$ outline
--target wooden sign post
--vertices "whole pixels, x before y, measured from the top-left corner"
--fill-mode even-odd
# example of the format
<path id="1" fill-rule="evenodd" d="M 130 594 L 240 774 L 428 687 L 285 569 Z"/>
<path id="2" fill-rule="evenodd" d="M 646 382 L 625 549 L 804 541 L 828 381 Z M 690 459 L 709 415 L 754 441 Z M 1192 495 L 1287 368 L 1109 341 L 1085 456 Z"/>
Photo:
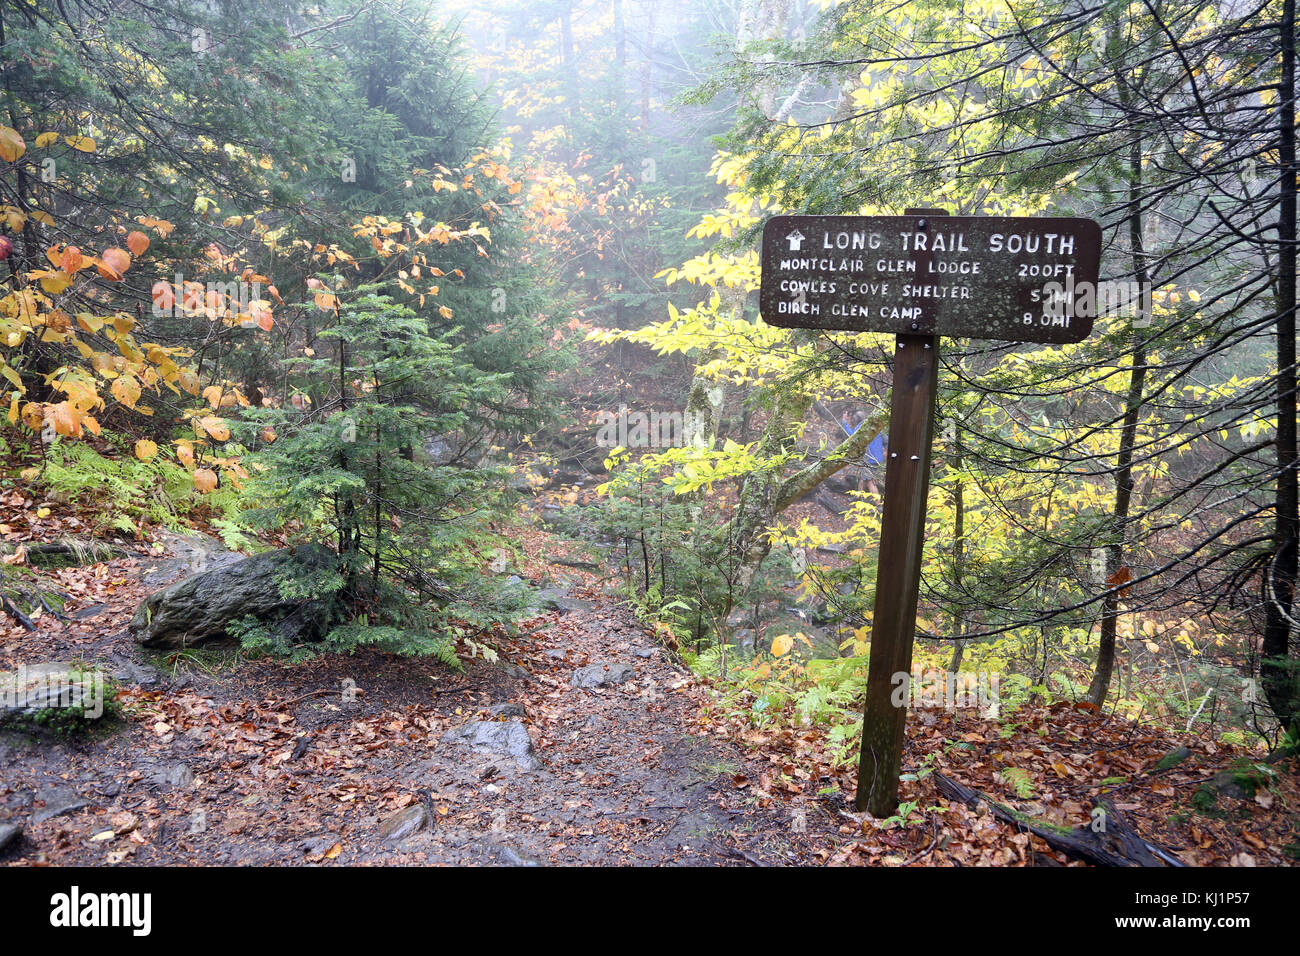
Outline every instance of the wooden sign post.
<path id="1" fill-rule="evenodd" d="M 940 335 L 1048 343 L 1078 342 L 1089 335 L 1098 294 L 1101 236 L 1097 223 L 1084 219 L 1008 217 L 949 217 L 944 210 L 910 209 L 901 217 L 785 216 L 769 219 L 763 233 L 760 308 L 763 320 L 780 327 L 896 333 L 884 498 L 856 806 L 879 818 L 895 813 L 905 727 L 907 694 L 900 705 L 894 692 L 899 680 L 910 681 L 935 413 Z"/>

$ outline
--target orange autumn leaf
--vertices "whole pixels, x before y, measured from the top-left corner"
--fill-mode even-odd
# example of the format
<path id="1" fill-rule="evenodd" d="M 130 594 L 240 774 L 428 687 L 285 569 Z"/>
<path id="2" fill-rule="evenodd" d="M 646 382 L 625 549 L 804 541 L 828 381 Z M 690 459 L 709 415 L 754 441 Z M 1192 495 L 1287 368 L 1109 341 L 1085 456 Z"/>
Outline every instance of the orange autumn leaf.
<path id="1" fill-rule="evenodd" d="M 154 230 L 161 236 L 165 238 L 175 229 L 174 224 L 168 221 L 146 216 L 142 216 L 135 219 L 138 223 Z"/>
<path id="2" fill-rule="evenodd" d="M 256 300 L 250 304 L 249 313 L 250 318 L 254 320 L 259 328 L 263 331 L 269 332 L 273 328 L 274 322 L 272 313 L 269 304 L 263 300 Z"/>
<path id="3" fill-rule="evenodd" d="M 139 257 L 147 250 L 150 244 L 150 238 L 140 231 L 133 231 L 128 234 L 126 241 L 127 247 L 134 256 Z"/>
<path id="4" fill-rule="evenodd" d="M 205 416 L 197 421 L 199 428 L 218 442 L 224 442 L 230 439 L 229 428 L 224 419 L 216 416 Z"/>
<path id="5" fill-rule="evenodd" d="M 1134 580 L 1131 571 L 1128 566 L 1120 566 L 1115 573 L 1111 575 L 1106 579 L 1106 583 L 1112 587 L 1120 587 L 1119 597 L 1123 598 L 1128 596 L 1130 589 L 1123 586 Z"/>
<path id="6" fill-rule="evenodd" d="M 205 468 L 199 468 L 194 471 L 193 476 L 194 487 L 201 493 L 208 493 L 214 490 L 218 484 L 218 477 L 211 469 Z"/>
<path id="7" fill-rule="evenodd" d="M 72 274 L 91 264 L 91 260 L 83 256 L 80 249 L 75 246 L 66 246 L 61 251 L 57 265 L 65 272 Z"/>
<path id="8" fill-rule="evenodd" d="M 130 254 L 125 250 L 115 247 L 102 251 L 100 258 L 100 264 L 98 270 L 102 277 L 113 281 L 120 280 L 131 264 Z"/>
<path id="9" fill-rule="evenodd" d="M 45 419 L 52 423 L 57 434 L 67 437 L 80 438 L 82 434 L 82 423 L 83 415 L 68 402 L 64 401 L 48 406 L 45 410 Z"/>

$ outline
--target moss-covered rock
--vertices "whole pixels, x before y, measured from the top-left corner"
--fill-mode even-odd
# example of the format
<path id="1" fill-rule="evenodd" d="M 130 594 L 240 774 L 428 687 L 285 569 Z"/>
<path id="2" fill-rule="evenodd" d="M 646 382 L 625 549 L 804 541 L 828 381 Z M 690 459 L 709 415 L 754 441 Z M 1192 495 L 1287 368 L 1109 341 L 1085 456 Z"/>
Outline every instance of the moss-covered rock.
<path id="1" fill-rule="evenodd" d="M 226 627 L 235 620 L 254 619 L 293 645 L 319 640 L 333 621 L 330 602 L 284 598 L 280 584 L 285 580 L 326 570 L 334 564 L 334 555 L 325 548 L 304 546 L 294 549 L 275 551 L 222 564 L 212 570 L 188 577 L 150 596 L 140 605 L 128 628 L 138 642 L 145 647 L 174 649 L 236 642 Z"/>

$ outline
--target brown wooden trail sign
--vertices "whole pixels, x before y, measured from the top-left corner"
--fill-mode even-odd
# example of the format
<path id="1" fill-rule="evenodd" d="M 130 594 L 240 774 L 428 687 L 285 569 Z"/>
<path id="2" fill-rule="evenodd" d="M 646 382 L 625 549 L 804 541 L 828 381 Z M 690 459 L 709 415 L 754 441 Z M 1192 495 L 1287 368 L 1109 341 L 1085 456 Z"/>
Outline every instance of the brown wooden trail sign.
<path id="1" fill-rule="evenodd" d="M 1100 263 L 1101 233 L 1098 224 L 1088 219 L 1033 217 L 950 217 L 943 210 L 910 209 L 902 216 L 777 216 L 766 222 L 763 234 L 760 309 L 763 320 L 778 327 L 896 333 L 896 343 L 884 498 L 856 806 L 879 818 L 896 812 L 907 703 L 895 704 L 896 674 L 910 680 L 934 422 L 940 335 L 1041 343 L 1081 342 L 1091 332 Z"/>
<path id="2" fill-rule="evenodd" d="M 780 327 L 924 334 L 1048 343 L 1082 342 L 1092 330 L 1092 315 L 1075 315 L 1071 305 L 1082 301 L 1071 293 L 1086 283 L 1095 289 L 1099 268 L 1101 237 L 1097 223 L 1078 218 L 952 217 L 938 214 L 871 217 L 833 216 L 778 216 L 764 224 L 760 312 L 765 322 Z"/>

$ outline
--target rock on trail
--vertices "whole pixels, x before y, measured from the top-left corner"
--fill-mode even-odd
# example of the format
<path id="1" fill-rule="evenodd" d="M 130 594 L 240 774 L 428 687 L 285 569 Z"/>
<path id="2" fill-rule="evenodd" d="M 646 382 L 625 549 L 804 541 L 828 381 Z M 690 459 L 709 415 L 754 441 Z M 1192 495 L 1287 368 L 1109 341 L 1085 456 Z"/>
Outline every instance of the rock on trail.
<path id="1" fill-rule="evenodd" d="M 519 770 L 532 771 L 541 769 L 542 765 L 535 755 L 533 742 L 523 724 L 517 720 L 502 721 L 474 721 L 446 733 L 443 738 L 444 742 L 461 745 L 477 753 L 507 756 L 514 758 Z"/>
<path id="2" fill-rule="evenodd" d="M 580 668 L 573 673 L 569 685 L 574 688 L 596 688 L 620 685 L 635 678 L 635 669 L 629 664 L 615 662 L 596 664 Z"/>
<path id="3" fill-rule="evenodd" d="M 291 550 L 274 551 L 247 558 L 224 561 L 211 570 L 191 575 L 149 596 L 138 609 L 129 626 L 137 641 L 145 647 L 174 649 L 211 644 L 234 643 L 227 633 L 227 625 L 234 620 L 252 616 L 283 635 L 290 643 L 319 639 L 328 623 L 328 612 L 321 604 L 283 599 L 278 584 L 284 570 L 293 563 L 308 568 L 322 566 L 333 558 L 324 549 L 304 546 Z"/>

